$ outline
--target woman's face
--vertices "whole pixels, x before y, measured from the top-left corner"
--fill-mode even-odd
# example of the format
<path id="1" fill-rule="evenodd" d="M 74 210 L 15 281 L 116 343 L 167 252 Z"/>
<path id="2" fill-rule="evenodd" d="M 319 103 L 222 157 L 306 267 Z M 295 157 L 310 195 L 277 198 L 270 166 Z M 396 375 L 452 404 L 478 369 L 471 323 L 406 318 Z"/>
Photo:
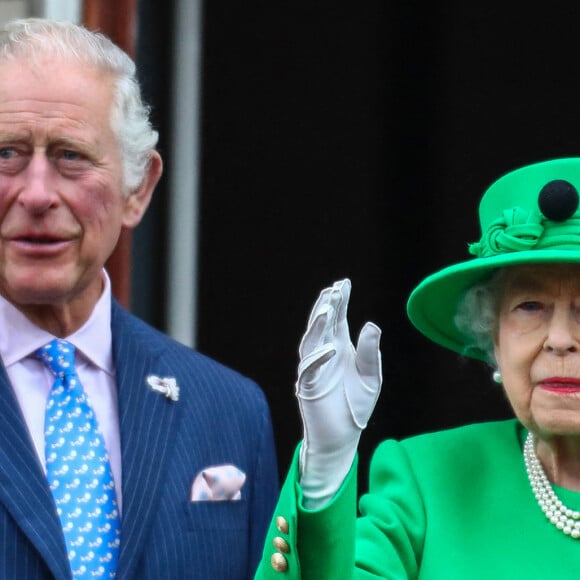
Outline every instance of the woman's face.
<path id="1" fill-rule="evenodd" d="M 526 427 L 540 435 L 580 435 L 580 265 L 552 265 L 521 266 L 511 267 L 507 270 L 500 302 L 498 331 L 495 341 L 495 353 L 505 390 L 516 415 Z"/>

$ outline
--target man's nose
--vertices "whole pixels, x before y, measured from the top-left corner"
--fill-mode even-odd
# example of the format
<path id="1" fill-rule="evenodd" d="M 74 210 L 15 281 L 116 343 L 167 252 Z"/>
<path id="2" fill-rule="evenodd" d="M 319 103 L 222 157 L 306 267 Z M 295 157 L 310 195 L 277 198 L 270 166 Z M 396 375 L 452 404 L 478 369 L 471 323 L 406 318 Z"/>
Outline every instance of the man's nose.
<path id="1" fill-rule="evenodd" d="M 41 153 L 35 153 L 32 157 L 26 168 L 22 171 L 19 177 L 22 181 L 18 196 L 18 203 L 28 211 L 35 214 L 40 214 L 57 205 L 59 198 L 55 186 L 54 169 L 45 154 Z"/>

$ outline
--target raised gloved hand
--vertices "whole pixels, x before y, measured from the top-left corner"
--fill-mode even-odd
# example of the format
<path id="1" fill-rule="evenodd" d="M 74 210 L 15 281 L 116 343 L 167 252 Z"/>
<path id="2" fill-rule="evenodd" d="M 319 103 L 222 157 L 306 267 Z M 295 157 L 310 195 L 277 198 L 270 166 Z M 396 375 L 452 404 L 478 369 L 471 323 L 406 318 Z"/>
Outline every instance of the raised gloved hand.
<path id="1" fill-rule="evenodd" d="M 303 422 L 304 436 L 300 457 L 300 483 L 303 491 L 305 507 L 311 509 L 321 507 L 333 497 L 341 485 L 352 464 L 362 430 L 366 427 L 380 391 L 382 381 L 381 360 L 379 345 L 381 329 L 367 321 L 360 333 L 356 349 L 351 342 L 347 319 L 347 310 L 351 286 L 347 278 L 322 291 L 311 312 L 307 328 L 299 348 L 300 359 L 296 391 Z"/>

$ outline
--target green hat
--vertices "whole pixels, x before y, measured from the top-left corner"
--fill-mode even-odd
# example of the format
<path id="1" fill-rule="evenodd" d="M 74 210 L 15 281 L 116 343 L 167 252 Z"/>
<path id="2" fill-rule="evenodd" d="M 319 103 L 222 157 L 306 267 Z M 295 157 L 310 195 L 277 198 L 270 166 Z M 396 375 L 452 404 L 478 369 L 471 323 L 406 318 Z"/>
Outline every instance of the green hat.
<path id="1" fill-rule="evenodd" d="M 578 208 L 580 185 L 580 157 L 542 162 L 520 168 L 501 177 L 487 189 L 480 203 L 479 216 L 482 236 L 480 241 L 469 245 L 469 251 L 474 257 L 464 262 L 446 267 L 423 280 L 410 295 L 407 305 L 408 316 L 419 331 L 438 344 L 465 355 L 485 360 L 484 352 L 465 351 L 470 340 L 455 326 L 454 319 L 460 299 L 468 288 L 488 277 L 496 269 L 505 266 L 540 263 L 580 263 L 580 214 Z"/>

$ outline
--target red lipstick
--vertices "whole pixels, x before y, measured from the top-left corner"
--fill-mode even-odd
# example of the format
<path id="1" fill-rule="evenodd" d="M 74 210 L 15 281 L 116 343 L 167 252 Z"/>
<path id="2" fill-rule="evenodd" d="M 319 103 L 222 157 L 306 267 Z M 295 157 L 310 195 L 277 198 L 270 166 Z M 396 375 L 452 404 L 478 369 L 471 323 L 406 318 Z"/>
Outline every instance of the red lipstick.
<path id="1" fill-rule="evenodd" d="M 551 377 L 541 381 L 538 386 L 549 391 L 562 394 L 575 393 L 580 393 L 580 379 L 573 377 Z"/>

